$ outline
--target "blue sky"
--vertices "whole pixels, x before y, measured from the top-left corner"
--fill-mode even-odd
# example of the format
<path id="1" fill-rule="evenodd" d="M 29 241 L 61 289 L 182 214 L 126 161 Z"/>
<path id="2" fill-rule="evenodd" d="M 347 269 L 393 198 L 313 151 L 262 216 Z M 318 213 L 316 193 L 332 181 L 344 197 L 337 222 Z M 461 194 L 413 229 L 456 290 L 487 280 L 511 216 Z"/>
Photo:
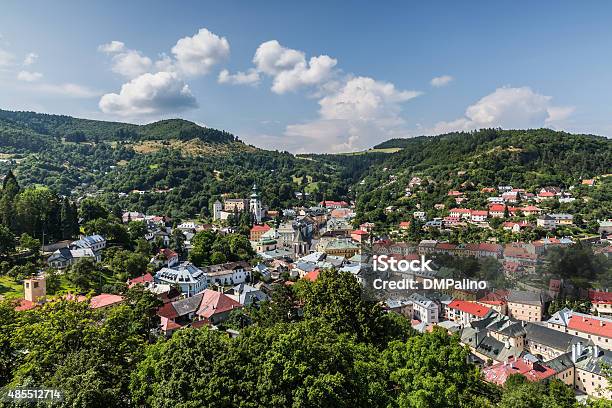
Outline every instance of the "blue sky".
<path id="1" fill-rule="evenodd" d="M 247 142 L 267 148 L 295 151 L 347 151 L 364 149 L 389 138 L 489 127 L 520 128 L 540 126 L 612 136 L 612 2 L 517 1 L 441 2 L 434 4 L 400 1 L 378 2 L 278 2 L 128 1 L 82 2 L 6 1 L 0 15 L 0 108 L 65 114 L 90 118 L 144 123 L 163 118 L 182 117 L 204 125 L 229 130 Z"/>

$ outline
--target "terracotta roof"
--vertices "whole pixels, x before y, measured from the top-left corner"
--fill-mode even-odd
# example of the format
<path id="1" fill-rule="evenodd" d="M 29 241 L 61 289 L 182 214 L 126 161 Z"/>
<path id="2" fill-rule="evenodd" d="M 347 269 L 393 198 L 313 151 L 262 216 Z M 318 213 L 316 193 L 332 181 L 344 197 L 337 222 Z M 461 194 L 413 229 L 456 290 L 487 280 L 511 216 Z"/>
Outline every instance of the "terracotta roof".
<path id="1" fill-rule="evenodd" d="M 612 338 L 612 320 L 593 316 L 575 313 L 570 317 L 568 325 L 568 329 L 579 331 L 605 337 Z"/>
<path id="2" fill-rule="evenodd" d="M 203 292 L 203 296 L 197 314 L 202 317 L 209 318 L 216 314 L 225 312 L 242 307 L 242 305 L 228 296 L 220 292 L 207 289 Z"/>
<path id="3" fill-rule="evenodd" d="M 488 215 L 488 211 L 486 210 L 472 210 L 471 213 L 472 216 L 484 216 Z"/>
<path id="4" fill-rule="evenodd" d="M 506 363 L 499 363 L 484 369 L 483 370 L 485 380 L 499 385 L 503 385 L 511 374 L 522 374 L 530 381 L 536 382 L 556 374 L 555 370 L 539 362 L 531 362 L 524 358 L 520 358 Z"/>
<path id="5" fill-rule="evenodd" d="M 152 274 L 151 276 L 150 272 L 130 280 L 128 280 L 128 287 L 130 288 L 137 284 L 143 284 L 154 281 Z"/>
<path id="6" fill-rule="evenodd" d="M 173 306 L 171 302 L 165 304 L 157 310 L 157 315 L 161 317 L 164 317 L 168 319 L 172 319 L 177 318 L 178 314 L 176 310 Z"/>
<path id="7" fill-rule="evenodd" d="M 303 279 L 313 282 L 317 279 L 320 273 L 320 269 L 317 268 L 312 271 L 308 272 L 309 273 L 305 274 Z"/>
<path id="8" fill-rule="evenodd" d="M 264 225 L 253 225 L 253 226 L 250 231 L 253 232 L 266 232 L 270 230 L 272 228 L 266 224 L 262 224 Z"/>
<path id="9" fill-rule="evenodd" d="M 362 230 L 355 230 L 351 232 L 351 234 L 360 235 L 367 235 L 368 233 L 366 231 Z"/>
<path id="10" fill-rule="evenodd" d="M 34 302 L 24 299 L 19 299 L 18 305 L 16 306 L 14 310 L 17 311 L 23 311 L 30 310 L 38 306 L 38 304 Z"/>
<path id="11" fill-rule="evenodd" d="M 588 292 L 588 296 L 589 298 L 592 303 L 605 304 L 612 304 L 612 292 L 606 292 L 593 290 L 589 290 Z"/>
<path id="12" fill-rule="evenodd" d="M 101 294 L 96 296 L 95 296 L 90 299 L 90 305 L 92 309 L 95 309 L 110 306 L 124 301 L 124 298 L 122 296 L 111 294 Z"/>
<path id="13" fill-rule="evenodd" d="M 474 316 L 481 317 L 485 317 L 489 313 L 491 309 L 487 307 L 471 302 L 460 300 L 453 300 L 449 305 L 450 308 L 459 310 Z"/>
<path id="14" fill-rule="evenodd" d="M 489 207 L 489 211 L 494 212 L 502 212 L 505 210 L 506 206 L 502 204 L 491 204 Z"/>
<path id="15" fill-rule="evenodd" d="M 178 255 L 177 253 L 170 249 L 166 248 L 162 248 L 161 250 L 160 248 L 159 254 L 163 255 L 167 260 L 169 260 L 174 257 L 177 257 Z"/>

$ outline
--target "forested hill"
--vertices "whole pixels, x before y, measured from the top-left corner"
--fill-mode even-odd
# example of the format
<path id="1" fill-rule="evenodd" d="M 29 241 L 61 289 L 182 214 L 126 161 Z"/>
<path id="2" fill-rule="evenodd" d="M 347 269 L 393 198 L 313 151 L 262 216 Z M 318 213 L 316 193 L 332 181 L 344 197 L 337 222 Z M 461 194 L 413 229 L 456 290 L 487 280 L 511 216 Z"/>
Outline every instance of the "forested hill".
<path id="1" fill-rule="evenodd" d="M 431 176 L 449 177 L 458 171 L 465 173 L 463 178 L 479 184 L 527 184 L 531 186 L 550 183 L 566 185 L 575 181 L 579 178 L 587 178 L 612 172 L 612 140 L 600 136 L 571 134 L 548 129 L 516 130 L 485 129 L 478 131 L 453 133 L 432 137 L 421 137 L 409 139 L 392 139 L 374 148 L 402 148 L 396 153 L 391 155 L 381 166 L 393 170 L 404 172 L 424 173 Z"/>
<path id="2" fill-rule="evenodd" d="M 238 141 L 237 137 L 225 131 L 202 127 L 192 122 L 180 119 L 163 120 L 145 125 L 136 125 L 127 123 L 102 121 L 74 118 L 69 116 L 0 110 L 0 146 L 12 146 L 16 148 L 19 141 L 16 137 L 20 135 L 31 137 L 43 141 L 48 138 L 65 140 L 71 142 L 129 141 L 174 139 L 185 140 L 197 139 L 212 143 L 226 143 Z M 6 135 L 9 131 L 14 137 L 9 139 Z"/>
<path id="3" fill-rule="evenodd" d="M 194 123 L 179 119 L 165 120 L 145 125 L 80 119 L 64 116 L 0 110 L 0 177 L 11 169 L 23 188 L 38 185 L 47 186 L 61 194 L 74 196 L 93 195 L 119 208 L 188 218 L 198 213 L 208 215 L 213 201 L 226 194 L 242 197 L 249 196 L 253 182 L 258 184 L 265 202 L 274 210 L 300 204 L 295 193 L 299 191 L 309 193 L 313 202 L 325 196 L 347 199 L 347 181 L 342 181 L 337 166 L 298 158 L 286 152 L 268 151 L 245 144 L 228 132 L 202 127 Z"/>
<path id="4" fill-rule="evenodd" d="M 392 205 L 404 210 L 393 213 L 398 217 L 407 217 L 418 201 L 424 210 L 428 210 L 438 203 L 455 206 L 454 202 L 446 194 L 452 190 L 479 192 L 481 188 L 507 185 L 533 192 L 542 187 L 555 186 L 567 189 L 580 184 L 583 179 L 598 178 L 598 187 L 585 192 L 581 205 L 590 207 L 590 218 L 607 218 L 612 210 L 609 203 L 612 198 L 612 177 L 603 177 L 612 173 L 612 139 L 590 135 L 578 135 L 546 129 L 516 130 L 484 129 L 479 131 L 453 133 L 431 137 L 421 137 L 410 139 L 396 139 L 377 145 L 375 149 L 400 148 L 384 161 L 371 167 L 355 187 L 358 198 L 358 213 L 361 217 L 381 221 L 396 222 L 379 209 Z M 424 180 L 426 195 L 407 198 L 405 190 L 411 179 L 416 176 Z M 571 212 L 571 208 L 560 208 Z"/>

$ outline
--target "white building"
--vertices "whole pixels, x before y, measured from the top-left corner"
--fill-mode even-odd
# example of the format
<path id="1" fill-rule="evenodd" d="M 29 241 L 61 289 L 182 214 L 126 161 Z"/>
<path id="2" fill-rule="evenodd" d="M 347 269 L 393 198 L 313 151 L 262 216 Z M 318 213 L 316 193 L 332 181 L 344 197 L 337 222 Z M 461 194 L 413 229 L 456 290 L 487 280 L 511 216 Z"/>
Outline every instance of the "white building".
<path id="1" fill-rule="evenodd" d="M 414 293 L 407 299 L 413 302 L 413 318 L 417 319 L 424 323 L 428 324 L 439 323 L 439 312 L 438 305 L 433 301 L 423 296 L 416 293 Z"/>

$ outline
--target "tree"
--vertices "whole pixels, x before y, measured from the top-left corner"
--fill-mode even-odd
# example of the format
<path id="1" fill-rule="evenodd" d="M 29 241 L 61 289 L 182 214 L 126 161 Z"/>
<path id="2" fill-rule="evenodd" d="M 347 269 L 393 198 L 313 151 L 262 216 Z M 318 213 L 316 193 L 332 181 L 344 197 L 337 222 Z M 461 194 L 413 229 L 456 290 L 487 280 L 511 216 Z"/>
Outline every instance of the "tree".
<path id="1" fill-rule="evenodd" d="M 488 385 L 481 381 L 479 369 L 474 365 L 468 362 L 469 351 L 460 345 L 458 336 L 450 336 L 443 330 L 437 329 L 430 333 L 409 338 L 406 342 L 393 341 L 383 353 L 381 361 L 389 375 L 389 379 L 399 407 L 446 407 L 473 406 L 473 401 L 491 392 Z"/>
<path id="2" fill-rule="evenodd" d="M 93 288 L 95 281 L 95 275 L 97 275 L 97 269 L 94 261 L 89 258 L 81 258 L 69 268 L 66 275 L 69 282 L 75 286 L 79 292 L 86 292 Z"/>
<path id="3" fill-rule="evenodd" d="M 99 202 L 91 198 L 87 198 L 80 202 L 79 215 L 82 218 L 83 222 L 88 222 L 100 218 L 108 218 L 109 214 L 108 210 Z"/>
<path id="4" fill-rule="evenodd" d="M 19 241 L 19 245 L 21 249 L 30 252 L 35 253 L 37 254 L 40 250 L 40 242 L 38 239 L 34 239 L 33 237 L 26 233 L 23 233 L 20 238 Z"/>
<path id="5" fill-rule="evenodd" d="M 0 224 L 0 257 L 8 255 L 15 250 L 15 236 L 7 226 Z"/>

